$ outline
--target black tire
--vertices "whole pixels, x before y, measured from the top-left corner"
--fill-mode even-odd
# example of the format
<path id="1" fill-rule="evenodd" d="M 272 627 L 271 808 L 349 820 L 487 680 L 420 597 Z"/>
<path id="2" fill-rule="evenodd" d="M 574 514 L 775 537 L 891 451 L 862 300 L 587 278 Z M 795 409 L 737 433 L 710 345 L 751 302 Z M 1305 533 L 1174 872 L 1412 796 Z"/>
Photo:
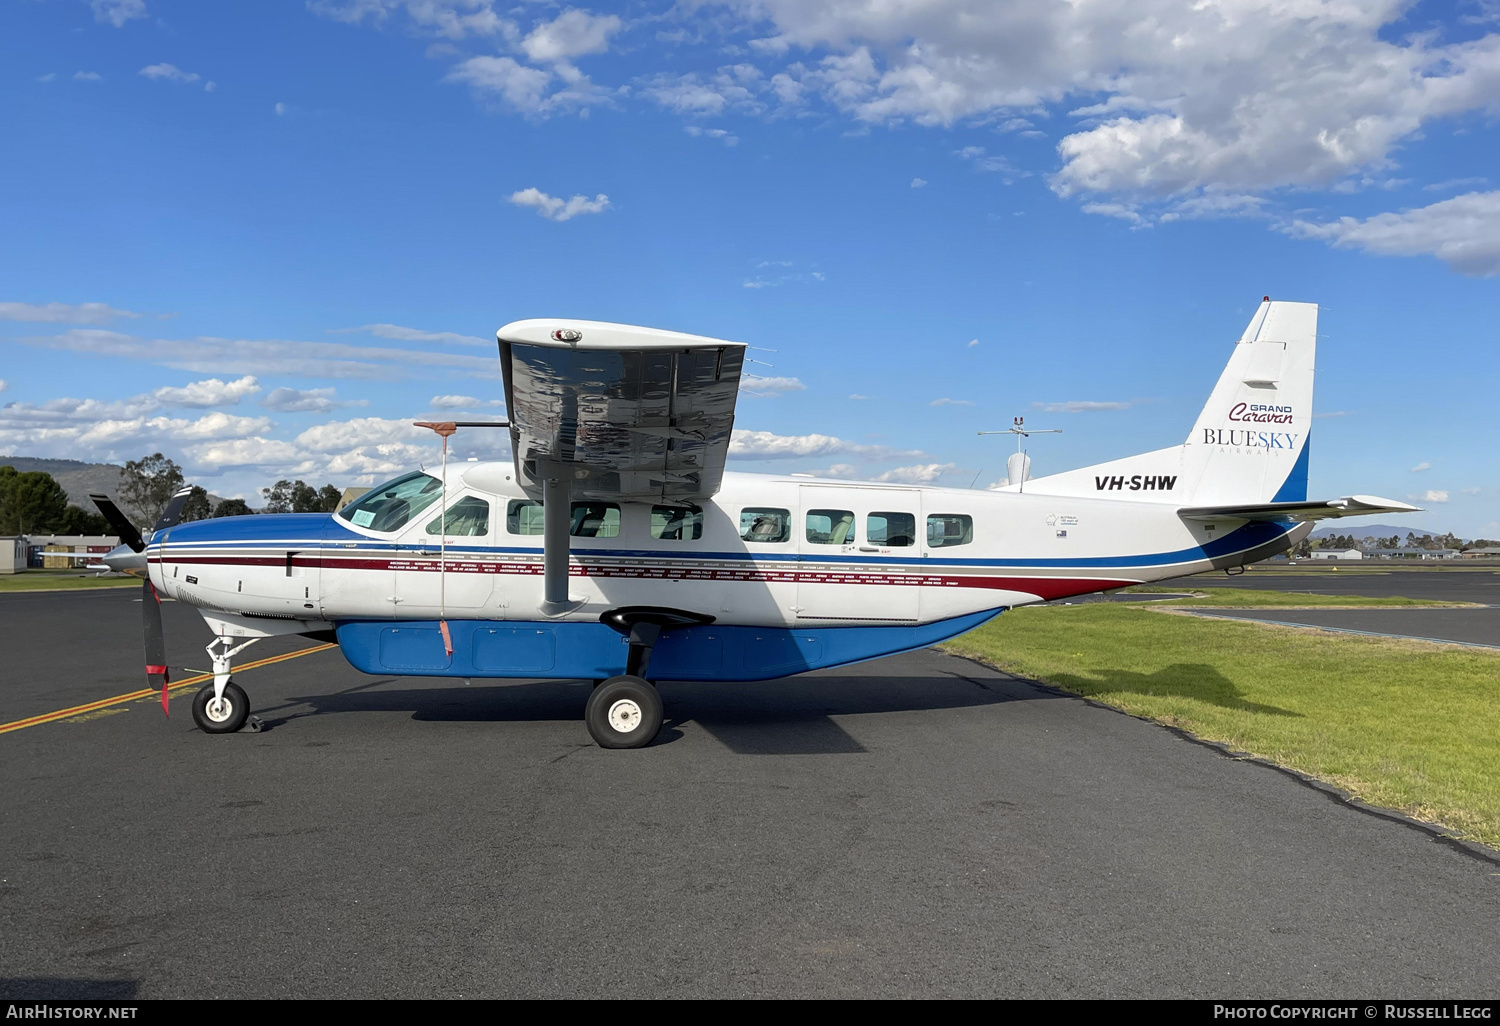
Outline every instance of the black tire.
<path id="1" fill-rule="evenodd" d="M 602 749 L 629 749 L 645 747 L 655 740 L 663 723 L 663 706 L 657 690 L 648 682 L 638 677 L 623 675 L 606 680 L 592 691 L 585 709 L 586 724 L 592 737 Z"/>
<path id="2" fill-rule="evenodd" d="M 192 707 L 193 718 L 198 727 L 206 733 L 217 734 L 238 732 L 244 725 L 249 715 L 250 707 L 246 693 L 231 680 L 225 686 L 223 700 L 228 709 L 214 709 L 215 716 L 210 715 L 209 705 L 214 697 L 214 688 L 212 684 L 206 686 L 196 694 Z"/>

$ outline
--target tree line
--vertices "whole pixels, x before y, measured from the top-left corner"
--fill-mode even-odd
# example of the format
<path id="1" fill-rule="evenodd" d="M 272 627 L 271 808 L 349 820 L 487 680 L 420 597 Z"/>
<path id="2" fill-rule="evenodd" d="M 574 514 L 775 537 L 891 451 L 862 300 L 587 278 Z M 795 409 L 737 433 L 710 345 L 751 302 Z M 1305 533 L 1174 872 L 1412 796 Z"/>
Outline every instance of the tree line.
<path id="1" fill-rule="evenodd" d="M 1428 533 L 1418 535 L 1414 532 L 1408 532 L 1404 540 L 1398 534 L 1385 537 L 1374 536 L 1332 535 L 1321 538 L 1316 541 L 1305 540 L 1297 547 L 1296 554 L 1306 556 L 1316 549 L 1350 550 L 1395 549 L 1401 548 L 1418 549 L 1431 551 L 1442 549 L 1459 550 L 1490 547 L 1500 547 L 1500 541 L 1485 539 L 1466 540 L 1450 533 L 1435 535 Z"/>
<path id="2" fill-rule="evenodd" d="M 43 534 L 106 535 L 112 532 L 102 514 L 69 503 L 67 493 L 50 474 L 41 471 L 19 472 L 10 466 L 0 466 L 0 534 Z M 270 513 L 334 512 L 343 492 L 330 483 L 318 489 L 300 480 L 281 480 L 260 491 L 266 504 L 258 512 L 240 498 L 229 498 L 214 503 L 206 489 L 194 484 L 182 510 L 181 521 Z M 180 466 L 159 452 L 126 463 L 121 470 L 117 492 L 123 512 L 144 531 L 154 525 L 173 495 L 187 483 Z"/>

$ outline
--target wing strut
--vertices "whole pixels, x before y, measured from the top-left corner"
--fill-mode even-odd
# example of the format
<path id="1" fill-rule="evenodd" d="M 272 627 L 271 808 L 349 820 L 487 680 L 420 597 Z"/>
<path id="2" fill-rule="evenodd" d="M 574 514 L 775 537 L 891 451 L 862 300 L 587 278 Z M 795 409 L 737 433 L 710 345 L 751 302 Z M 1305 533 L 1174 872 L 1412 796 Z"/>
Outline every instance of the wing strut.
<path id="1" fill-rule="evenodd" d="M 547 616 L 561 616 L 577 608 L 583 603 L 570 598 L 569 591 L 569 571 L 571 512 L 571 473 L 566 466 L 554 463 L 537 464 L 542 481 L 544 564 L 544 594 L 541 612 Z"/>

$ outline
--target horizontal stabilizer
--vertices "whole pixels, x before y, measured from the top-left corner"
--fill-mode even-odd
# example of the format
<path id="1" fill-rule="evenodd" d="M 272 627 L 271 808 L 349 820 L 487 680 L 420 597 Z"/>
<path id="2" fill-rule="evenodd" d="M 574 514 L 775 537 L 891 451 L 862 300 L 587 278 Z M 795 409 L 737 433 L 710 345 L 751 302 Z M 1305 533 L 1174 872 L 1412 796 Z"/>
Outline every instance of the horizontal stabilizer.
<path id="1" fill-rule="evenodd" d="M 1188 507 L 1178 510 L 1182 518 L 1190 520 L 1209 520 L 1229 518 L 1248 520 L 1278 520 L 1287 519 L 1306 521 L 1384 513 L 1401 513 L 1421 511 L 1419 507 L 1380 497 L 1359 495 L 1321 501 L 1294 501 L 1253 504 Z"/>

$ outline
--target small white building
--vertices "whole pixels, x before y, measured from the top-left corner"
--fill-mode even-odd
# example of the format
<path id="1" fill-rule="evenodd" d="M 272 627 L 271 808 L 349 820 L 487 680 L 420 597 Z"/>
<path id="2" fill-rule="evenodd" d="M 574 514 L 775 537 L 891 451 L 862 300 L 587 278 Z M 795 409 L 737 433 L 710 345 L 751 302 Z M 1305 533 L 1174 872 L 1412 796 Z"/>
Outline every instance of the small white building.
<path id="1" fill-rule="evenodd" d="M 1338 550 L 1334 549 L 1315 549 L 1310 551 L 1310 558 L 1317 560 L 1360 560 L 1364 558 L 1363 552 L 1359 549 Z"/>
<path id="2" fill-rule="evenodd" d="M 21 572 L 26 569 L 29 555 L 29 550 L 26 537 L 18 536 L 0 536 L 0 575 L 8 575 Z"/>

